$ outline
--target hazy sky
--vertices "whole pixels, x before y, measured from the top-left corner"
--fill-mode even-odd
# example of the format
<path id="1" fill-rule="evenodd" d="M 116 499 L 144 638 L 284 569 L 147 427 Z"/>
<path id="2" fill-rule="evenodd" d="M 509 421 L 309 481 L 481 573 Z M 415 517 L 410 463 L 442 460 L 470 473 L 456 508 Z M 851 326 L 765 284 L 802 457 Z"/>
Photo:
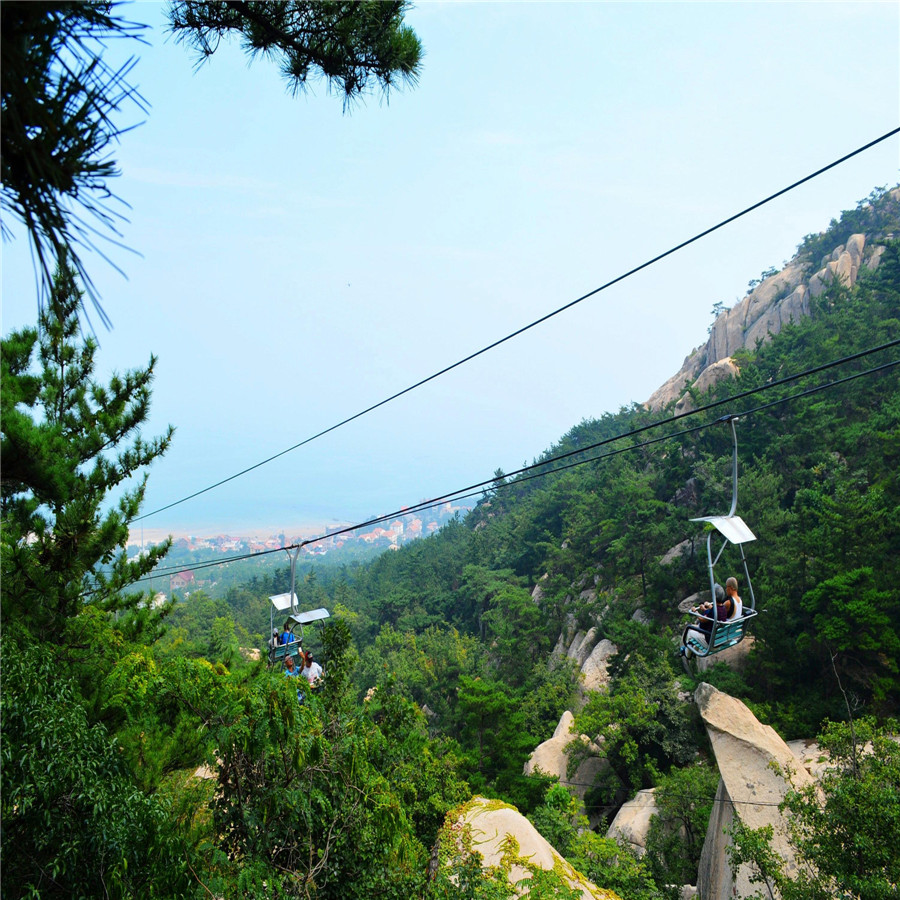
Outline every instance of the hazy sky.
<path id="1" fill-rule="evenodd" d="M 152 469 L 146 511 L 165 505 L 298 442 L 547 313 L 900 124 L 900 6 L 896 3 L 422 3 L 407 16 L 426 47 L 419 87 L 369 99 L 347 114 L 323 85 L 292 99 L 274 66 L 226 47 L 196 73 L 191 53 L 166 35 L 162 4 L 140 2 L 125 8 L 130 17 L 153 26 L 133 77 L 152 107 L 143 125 L 122 137 L 116 192 L 132 206 L 124 240 L 142 256 L 115 251 L 127 281 L 98 258 L 89 263 L 115 329 L 101 332 L 100 367 L 121 370 L 160 357 L 149 436 L 171 423 L 177 428 L 174 446 Z M 879 186 L 898 182 L 898 141 L 896 137 L 707 239 L 390 405 L 207 495 L 145 520 L 146 528 L 177 532 L 277 530 L 361 520 L 528 463 L 579 421 L 648 397 L 705 338 L 714 303 L 734 304 L 762 270 L 791 258 L 799 241 Z M 3 247 L 3 333 L 36 319 L 34 280 L 26 242 L 20 239 Z"/>

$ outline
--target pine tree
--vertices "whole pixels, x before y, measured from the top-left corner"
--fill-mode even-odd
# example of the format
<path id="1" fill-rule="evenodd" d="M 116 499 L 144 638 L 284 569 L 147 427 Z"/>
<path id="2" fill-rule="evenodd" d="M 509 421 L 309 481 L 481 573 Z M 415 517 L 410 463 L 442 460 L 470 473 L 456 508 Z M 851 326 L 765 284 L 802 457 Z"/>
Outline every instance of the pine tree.
<path id="1" fill-rule="evenodd" d="M 144 116 L 149 107 L 130 80 L 136 60 L 133 56 L 115 70 L 104 61 L 109 41 L 119 38 L 141 41 L 147 26 L 121 17 L 118 4 L 104 0 L 49 0 L 39 3 L 5 0 L 0 8 L 0 168 L 2 209 L 25 226 L 45 293 L 49 290 L 53 268 L 65 257 L 77 272 L 102 320 L 107 321 L 81 256 L 91 249 L 105 257 L 103 241 L 118 245 L 123 217 L 109 184 L 119 173 L 111 148 L 130 126 L 120 123 L 127 109 Z M 208 2 L 173 0 L 168 11 L 173 34 L 198 51 L 201 60 L 211 57 L 224 38 L 238 36 L 248 54 L 277 60 L 293 94 L 301 92 L 318 78 L 343 96 L 345 108 L 377 86 L 386 94 L 399 83 L 416 84 L 423 50 L 415 32 L 402 21 L 409 4 L 403 0 L 290 0 L 275 2 Z M 1 227 L 5 238 L 11 233 L 5 221 Z"/>
<path id="2" fill-rule="evenodd" d="M 148 415 L 155 358 L 144 368 L 113 375 L 107 386 L 94 379 L 96 340 L 80 335 L 78 312 L 82 299 L 73 268 L 59 267 L 39 328 L 15 332 L 2 342 L 2 476 L 0 480 L 0 511 L 2 515 L 2 611 L 5 622 L 20 621 L 35 635 L 45 629 L 56 630 L 89 603 L 110 611 L 136 605 L 138 598 L 124 599 L 121 591 L 152 570 L 170 547 L 167 541 L 131 562 L 126 555 L 128 524 L 138 514 L 148 477 L 139 473 L 170 446 L 173 430 L 147 442 L 138 433 Z M 31 372 L 36 349 L 41 374 Z M 138 479 L 133 486 L 125 485 L 133 476 Z"/>

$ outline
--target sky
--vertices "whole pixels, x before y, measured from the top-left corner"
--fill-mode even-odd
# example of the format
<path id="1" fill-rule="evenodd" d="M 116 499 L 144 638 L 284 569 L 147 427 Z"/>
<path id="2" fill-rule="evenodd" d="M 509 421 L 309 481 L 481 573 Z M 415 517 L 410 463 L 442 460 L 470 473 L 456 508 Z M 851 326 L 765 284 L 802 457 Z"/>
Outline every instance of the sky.
<path id="1" fill-rule="evenodd" d="M 140 56 L 132 77 L 151 106 L 146 117 L 129 110 L 122 123 L 141 122 L 121 138 L 115 192 L 130 205 L 122 238 L 136 253 L 112 250 L 127 279 L 97 256 L 87 262 L 114 328 L 97 327 L 99 376 L 158 361 L 147 437 L 175 425 L 174 446 L 152 466 L 144 511 L 152 512 L 302 441 L 578 297 L 900 125 L 900 6 L 896 3 L 421 3 L 406 15 L 426 49 L 418 86 L 372 96 L 348 111 L 323 82 L 293 98 L 274 65 L 225 45 L 204 65 L 166 32 L 164 4 L 141 2 L 125 6 L 128 17 L 151 25 L 146 44 L 111 48 Z M 313 534 L 330 525 L 360 521 L 528 464 L 580 421 L 647 399 L 706 338 L 714 303 L 736 303 L 762 271 L 790 259 L 800 241 L 880 186 L 897 184 L 900 141 L 896 136 L 707 238 L 404 397 L 214 491 L 142 520 L 148 534 L 264 533 Z M 2 333 L 36 322 L 37 302 L 28 243 L 19 235 L 2 249 Z"/>

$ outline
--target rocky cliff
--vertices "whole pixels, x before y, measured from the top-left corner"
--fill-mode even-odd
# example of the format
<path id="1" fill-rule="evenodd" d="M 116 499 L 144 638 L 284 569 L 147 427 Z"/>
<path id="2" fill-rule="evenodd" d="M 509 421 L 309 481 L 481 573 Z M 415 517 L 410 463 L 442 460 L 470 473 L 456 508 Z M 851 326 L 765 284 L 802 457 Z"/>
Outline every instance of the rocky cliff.
<path id="1" fill-rule="evenodd" d="M 598 887 L 574 869 L 542 836 L 528 819 L 512 807 L 499 801 L 477 797 L 459 809 L 449 814 L 438 839 L 442 849 L 439 865 L 459 865 L 474 856 L 486 872 L 496 876 L 501 873 L 520 896 L 529 893 L 530 880 L 540 871 L 552 873 L 560 880 L 561 886 L 579 893 L 583 900 L 623 900 L 615 892 Z"/>
<path id="2" fill-rule="evenodd" d="M 793 848 L 788 841 L 784 818 L 778 806 L 791 786 L 783 773 L 790 772 L 795 786 L 799 788 L 815 781 L 802 760 L 769 726 L 762 725 L 744 704 L 704 682 L 695 693 L 695 699 L 708 733 L 721 778 L 709 824 L 698 873 L 697 887 L 701 897 L 722 897 L 749 898 L 760 889 L 750 881 L 751 872 L 744 867 L 733 875 L 728 862 L 729 826 L 737 819 L 754 830 L 770 824 L 775 832 L 771 848 L 787 862 L 789 873 L 797 869 Z"/>
<path id="3" fill-rule="evenodd" d="M 820 296 L 835 279 L 852 288 L 864 267 L 875 268 L 885 248 L 879 241 L 886 237 L 882 229 L 869 234 L 855 233 L 821 259 L 813 262 L 801 251 L 780 271 L 765 278 L 731 309 L 723 312 L 716 318 L 706 343 L 692 351 L 685 360 L 680 370 L 652 394 L 644 406 L 653 411 L 663 410 L 675 401 L 675 412 L 689 411 L 693 402 L 688 389 L 701 393 L 739 371 L 733 356 L 740 348 L 755 348 L 758 341 L 764 342 L 791 323 L 810 313 L 810 299 Z M 895 188 L 886 197 L 887 205 L 900 204 L 900 188 Z"/>

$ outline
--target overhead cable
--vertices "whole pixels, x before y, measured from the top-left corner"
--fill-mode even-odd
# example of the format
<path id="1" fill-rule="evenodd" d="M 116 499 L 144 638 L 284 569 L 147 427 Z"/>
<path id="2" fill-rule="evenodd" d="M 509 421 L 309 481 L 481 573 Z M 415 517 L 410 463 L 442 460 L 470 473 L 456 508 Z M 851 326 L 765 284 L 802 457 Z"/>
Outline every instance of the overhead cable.
<path id="1" fill-rule="evenodd" d="M 776 807 L 783 806 L 782 802 L 751 800 L 735 800 L 730 797 L 720 798 L 697 797 L 685 794 L 666 794 L 672 799 L 702 803 L 725 803 L 763 807 L 767 806 Z M 564 786 L 592 788 L 597 786 L 596 782 L 588 783 L 565 780 L 557 782 Z M 635 794 L 646 794 L 655 795 L 657 788 L 636 790 Z"/>
<path id="2" fill-rule="evenodd" d="M 358 419 L 484 354 L 645 269 L 720 229 L 886 140 L 900 132 L 899 126 L 789 185 L 667 250 L 543 316 L 378 402 L 257 463 L 182 498 L 134 518 L 131 522 L 143 520 L 193 499 L 247 474 Z"/>
<path id="3" fill-rule="evenodd" d="M 526 481 L 558 473 L 578 466 L 600 461 L 705 429 L 719 423 L 721 418 L 635 444 L 630 444 L 603 454 L 573 461 L 561 466 L 552 466 L 555 463 L 713 409 L 728 403 L 771 390 L 797 380 L 900 345 L 900 338 L 878 346 L 823 364 L 704 405 L 696 409 L 673 416 L 515 470 L 504 477 L 517 479 L 501 483 L 494 477 L 370 519 L 283 547 L 180 567 L 174 570 L 160 569 L 134 583 L 150 581 L 154 578 L 207 568 L 303 547 L 391 520 L 425 511 L 445 504 L 480 495 L 485 488 L 492 485 L 499 489 L 516 487 Z M 827 382 L 734 414 L 739 419 L 778 405 L 801 399 L 864 377 L 886 371 L 900 364 L 899 358 L 828 383 Z"/>

